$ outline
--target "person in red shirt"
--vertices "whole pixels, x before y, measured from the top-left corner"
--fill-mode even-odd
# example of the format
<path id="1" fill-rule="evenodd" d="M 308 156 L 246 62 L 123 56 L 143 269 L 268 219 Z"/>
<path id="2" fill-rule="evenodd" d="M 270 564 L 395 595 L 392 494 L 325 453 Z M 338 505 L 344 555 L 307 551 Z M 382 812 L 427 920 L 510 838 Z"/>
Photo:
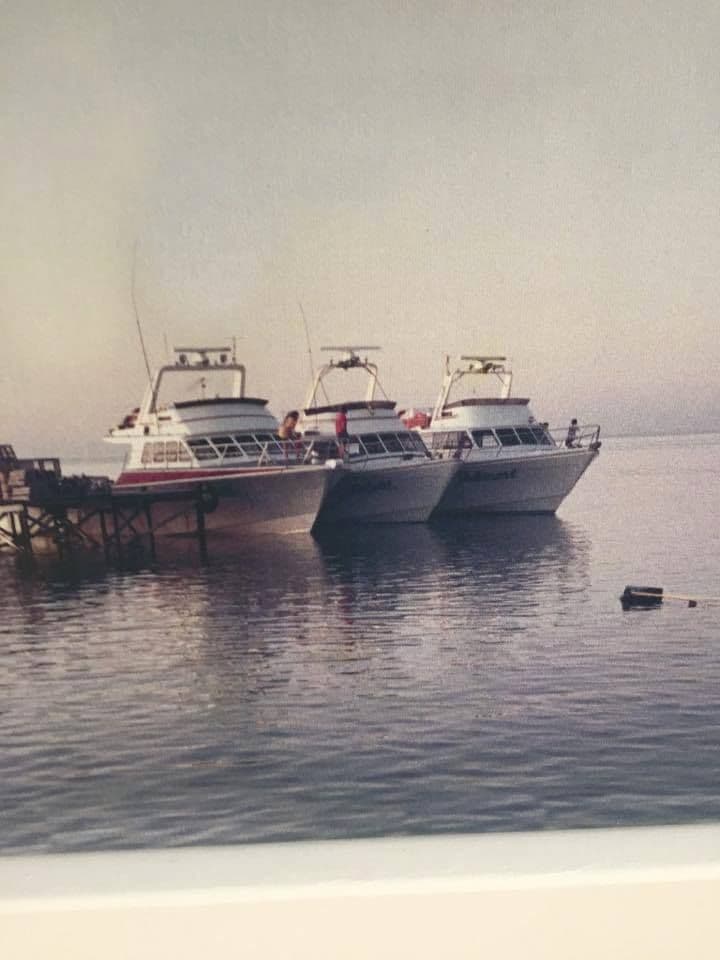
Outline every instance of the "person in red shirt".
<path id="1" fill-rule="evenodd" d="M 347 428 L 347 408 L 343 404 L 336 416 L 335 421 L 336 440 L 338 449 L 338 455 L 344 459 L 347 443 L 349 438 Z"/>

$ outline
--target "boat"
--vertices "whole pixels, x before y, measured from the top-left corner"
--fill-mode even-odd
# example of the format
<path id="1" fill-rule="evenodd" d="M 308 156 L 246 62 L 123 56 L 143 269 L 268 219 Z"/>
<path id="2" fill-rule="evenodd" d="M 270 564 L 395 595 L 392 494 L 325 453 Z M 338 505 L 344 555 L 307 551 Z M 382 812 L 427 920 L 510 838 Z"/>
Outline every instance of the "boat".
<path id="1" fill-rule="evenodd" d="M 320 527 L 342 522 L 365 523 L 416 523 L 428 520 L 458 468 L 455 461 L 433 459 L 420 434 L 405 427 L 395 409 L 396 403 L 388 398 L 379 382 L 377 365 L 362 357 L 358 351 L 378 350 L 378 347 L 346 346 L 330 346 L 321 348 L 336 355 L 323 365 L 312 382 L 298 426 L 305 440 L 311 443 L 311 456 L 341 459 L 344 469 L 323 503 L 317 522 Z M 365 398 L 357 399 L 351 394 L 333 402 L 328 391 L 328 379 L 357 370 L 366 381 Z M 346 419 L 346 436 L 339 438 L 336 431 L 337 417 L 343 413 Z"/>
<path id="2" fill-rule="evenodd" d="M 529 399 L 512 396 L 512 370 L 506 356 L 463 356 L 456 363 L 447 355 L 441 389 L 428 425 L 417 429 L 435 459 L 458 462 L 459 469 L 436 509 L 436 515 L 479 513 L 555 513 L 600 451 L 600 427 L 596 425 L 580 427 L 574 422 L 562 431 L 552 430 L 533 416 Z M 494 395 L 487 395 L 488 381 L 498 387 Z"/>
<path id="3" fill-rule="evenodd" d="M 129 451 L 113 489 L 113 497 L 152 497 L 154 534 L 189 534 L 197 530 L 197 505 L 202 508 L 204 531 L 232 533 L 257 532 L 287 533 L 311 530 L 326 496 L 342 468 L 338 461 L 317 462 L 306 443 L 278 439 L 278 421 L 267 408 L 267 399 L 245 396 L 246 370 L 230 347 L 175 347 L 175 361 L 162 366 L 152 376 L 141 405 L 130 412 L 105 438 L 109 443 L 129 445 Z M 174 399 L 163 400 L 171 379 L 177 383 Z"/>

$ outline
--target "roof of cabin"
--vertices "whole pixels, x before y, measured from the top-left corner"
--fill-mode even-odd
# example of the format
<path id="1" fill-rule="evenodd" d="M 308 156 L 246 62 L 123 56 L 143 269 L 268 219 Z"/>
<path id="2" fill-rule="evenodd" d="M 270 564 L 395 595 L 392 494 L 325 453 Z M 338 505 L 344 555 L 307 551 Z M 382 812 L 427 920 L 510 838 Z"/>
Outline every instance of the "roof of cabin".
<path id="1" fill-rule="evenodd" d="M 181 401 L 175 401 L 173 405 L 176 409 L 181 409 L 196 406 L 208 406 L 225 404 L 246 405 L 260 405 L 264 406 L 268 403 L 267 399 L 247 397 L 215 397 L 213 398 L 198 398 L 193 400 Z"/>
<path id="2" fill-rule="evenodd" d="M 475 406 L 486 405 L 490 406 L 499 405 L 526 405 L 530 403 L 529 398 L 467 398 L 445 404 L 443 409 L 468 406 Z"/>
<path id="3" fill-rule="evenodd" d="M 325 413 L 339 412 L 344 407 L 346 411 L 370 409 L 386 409 L 390 410 L 394 409 L 396 405 L 394 401 L 371 400 L 373 401 L 359 401 L 343 402 L 304 409 L 305 415 L 313 415 Z"/>

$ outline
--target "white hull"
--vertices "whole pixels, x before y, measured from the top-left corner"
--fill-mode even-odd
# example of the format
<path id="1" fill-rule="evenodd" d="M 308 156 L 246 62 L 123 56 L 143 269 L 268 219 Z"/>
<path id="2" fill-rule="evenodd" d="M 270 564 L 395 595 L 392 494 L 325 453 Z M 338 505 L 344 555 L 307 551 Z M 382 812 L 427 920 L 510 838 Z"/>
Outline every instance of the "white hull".
<path id="1" fill-rule="evenodd" d="M 394 466 L 369 468 L 347 468 L 326 498 L 318 518 L 318 525 L 326 525 L 342 521 L 356 523 L 421 523 L 427 521 L 456 473 L 459 465 L 455 462 L 424 460 L 405 462 Z"/>
<path id="2" fill-rule="evenodd" d="M 554 513 L 573 488 L 597 454 L 595 450 L 583 449 L 562 449 L 525 456 L 509 456 L 463 461 L 436 510 L 434 515 L 457 515 L 473 513 Z"/>
<path id="3" fill-rule="evenodd" d="M 140 495 L 147 494 L 154 536 L 179 536 L 196 535 L 198 528 L 198 504 L 200 504 L 206 533 L 231 537 L 247 533 L 266 533 L 285 534 L 311 531 L 327 492 L 337 480 L 338 473 L 323 467 L 300 468 L 266 471 L 214 480 L 166 482 L 124 487 L 114 495 L 119 507 Z M 140 518 L 140 527 L 148 528 L 144 515 Z"/>

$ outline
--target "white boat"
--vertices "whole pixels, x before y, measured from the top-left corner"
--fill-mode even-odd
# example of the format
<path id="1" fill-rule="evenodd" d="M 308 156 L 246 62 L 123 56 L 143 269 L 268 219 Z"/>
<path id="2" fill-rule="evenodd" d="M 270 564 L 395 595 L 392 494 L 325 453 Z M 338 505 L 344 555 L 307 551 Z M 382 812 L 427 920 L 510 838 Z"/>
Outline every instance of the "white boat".
<path id="1" fill-rule="evenodd" d="M 499 356 L 461 356 L 459 365 L 453 367 L 448 356 L 441 389 L 428 426 L 418 431 L 436 459 L 457 461 L 460 468 L 437 508 L 436 514 L 497 513 L 554 513 L 598 454 L 600 428 L 596 425 L 556 431 L 537 421 L 531 412 L 529 399 L 511 396 L 512 372 L 506 358 Z M 499 384 L 499 395 L 487 396 L 488 381 Z"/>
<path id="2" fill-rule="evenodd" d="M 311 463 L 308 444 L 282 441 L 277 438 L 278 421 L 267 408 L 267 400 L 245 396 L 246 371 L 228 347 L 175 348 L 176 361 L 160 367 L 151 380 L 140 407 L 134 409 L 106 438 L 109 442 L 129 445 L 130 449 L 112 493 L 118 497 L 147 494 L 152 503 L 154 533 L 172 535 L 190 533 L 197 529 L 197 504 L 201 505 L 206 531 L 236 533 L 252 531 L 285 533 L 310 530 L 338 473 L 336 462 Z M 180 380 L 174 399 L 163 401 L 167 380 Z"/>
<path id="3" fill-rule="evenodd" d="M 340 355 L 339 359 L 332 359 L 320 369 L 311 386 L 299 424 L 304 440 L 313 442 L 313 455 L 342 458 L 344 470 L 323 503 L 317 523 L 327 525 L 342 521 L 361 523 L 397 522 L 423 522 L 428 520 L 458 468 L 458 464 L 450 460 L 441 461 L 433 459 L 419 434 L 406 428 L 395 411 L 396 404 L 388 398 L 378 381 L 377 366 L 359 355 L 357 351 L 377 350 L 377 347 L 342 346 L 321 348 Z M 326 381 L 351 371 L 359 371 L 367 380 L 364 399 L 350 399 L 347 395 L 339 401 L 331 402 Z M 338 439 L 335 421 L 343 410 L 347 419 L 347 439 Z"/>

